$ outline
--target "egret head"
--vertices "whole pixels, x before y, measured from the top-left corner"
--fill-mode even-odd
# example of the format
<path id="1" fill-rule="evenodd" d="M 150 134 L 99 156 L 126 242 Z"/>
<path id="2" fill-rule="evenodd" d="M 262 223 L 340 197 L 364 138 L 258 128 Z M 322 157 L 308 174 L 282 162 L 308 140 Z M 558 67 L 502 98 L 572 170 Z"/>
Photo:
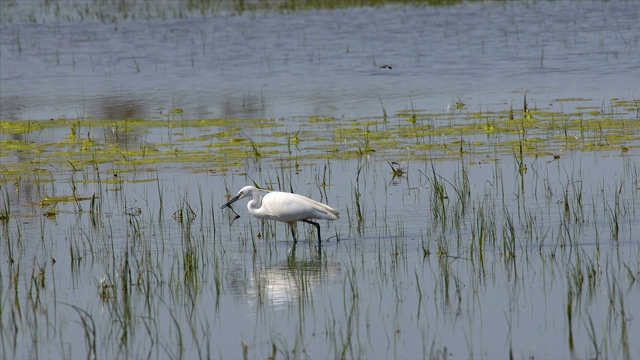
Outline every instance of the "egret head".
<path id="1" fill-rule="evenodd" d="M 252 197 L 254 193 L 255 192 L 259 191 L 258 189 L 252 186 L 245 186 L 240 190 L 236 196 L 232 198 L 220 208 L 223 209 L 226 207 L 230 207 L 231 204 L 243 198 L 250 196 Z"/>

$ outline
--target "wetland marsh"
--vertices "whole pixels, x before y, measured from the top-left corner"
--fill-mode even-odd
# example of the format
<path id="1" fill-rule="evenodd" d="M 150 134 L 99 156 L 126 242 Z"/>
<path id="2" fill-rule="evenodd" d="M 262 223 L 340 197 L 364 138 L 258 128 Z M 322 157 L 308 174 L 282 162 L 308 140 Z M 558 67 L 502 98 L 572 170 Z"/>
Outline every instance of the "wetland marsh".
<path id="1" fill-rule="evenodd" d="M 70 10 L 29 12 L 26 8 L 3 8 L 0 73 L 0 229 L 0 347 L 3 358 L 631 358 L 640 357 L 640 312 L 640 177 L 640 107 L 636 86 L 628 81 L 639 73 L 638 5 L 632 2 L 525 2 L 464 3 L 442 6 L 408 5 L 289 11 L 259 10 L 228 14 L 183 13 L 179 16 L 124 15 L 113 8 L 114 19 Z M 323 244 L 318 249 L 315 228 L 299 223 L 297 245 L 285 224 L 252 218 L 243 200 L 233 205 L 236 213 L 219 208 L 244 185 L 299 193 L 337 208 L 341 219 L 321 222 Z M 560 21 L 559 10 L 568 10 L 583 21 Z"/>

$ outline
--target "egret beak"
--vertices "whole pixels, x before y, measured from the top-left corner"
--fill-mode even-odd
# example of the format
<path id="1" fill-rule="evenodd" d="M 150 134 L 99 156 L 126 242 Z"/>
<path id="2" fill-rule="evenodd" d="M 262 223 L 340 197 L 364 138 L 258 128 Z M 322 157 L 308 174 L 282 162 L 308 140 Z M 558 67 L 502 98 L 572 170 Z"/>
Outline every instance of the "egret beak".
<path id="1" fill-rule="evenodd" d="M 221 210 L 225 208 L 226 207 L 231 207 L 231 204 L 240 199 L 240 194 L 239 194 L 231 199 L 221 207 Z"/>

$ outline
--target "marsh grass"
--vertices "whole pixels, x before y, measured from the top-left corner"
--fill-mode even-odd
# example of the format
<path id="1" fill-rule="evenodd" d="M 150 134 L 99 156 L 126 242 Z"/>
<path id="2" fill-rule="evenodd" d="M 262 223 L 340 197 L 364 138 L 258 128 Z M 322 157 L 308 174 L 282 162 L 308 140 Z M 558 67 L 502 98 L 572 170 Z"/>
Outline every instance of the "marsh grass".
<path id="1" fill-rule="evenodd" d="M 520 109 L 469 111 L 470 105 L 442 115 L 414 109 L 392 115 L 355 119 L 293 118 L 283 127 L 282 122 L 233 119 L 100 121 L 83 118 L 76 121 L 2 121 L 2 132 L 17 136 L 3 141 L 0 211 L 3 264 L 0 268 L 0 344 L 6 357 L 241 357 L 299 357 L 331 354 L 334 358 L 383 357 L 461 357 L 482 354 L 498 357 L 543 357 L 551 352 L 568 356 L 634 358 L 638 328 L 632 320 L 639 299 L 637 226 L 639 175 L 635 154 L 640 136 L 635 102 L 612 102 L 609 108 L 564 114 L 541 109 L 527 95 Z M 339 241 L 327 241 L 319 252 L 312 241 L 293 243 L 286 225 L 252 218 L 242 204 L 235 209 L 241 217 L 234 222 L 218 208 L 243 185 L 255 185 L 303 194 L 337 207 L 342 219 L 322 224 L 324 234 L 334 234 Z M 125 144 L 97 135 L 102 128 L 117 128 L 115 137 L 134 136 L 145 141 Z M 39 142 L 36 133 L 65 134 L 53 142 Z M 527 332 L 531 327 L 544 329 L 553 339 Z M 305 226 L 304 237 L 315 240 L 313 229 Z M 21 154 L 33 155 L 33 161 L 22 161 Z M 212 135 L 192 138 L 190 131 Z M 170 134 L 171 143 L 155 141 Z"/>
<path id="2" fill-rule="evenodd" d="M 2 16 L 2 20 L 7 22 L 22 21 L 38 24 L 53 18 L 58 19 L 85 21 L 97 21 L 107 24 L 113 24 L 116 30 L 118 23 L 130 19 L 154 19 L 183 18 L 189 16 L 212 16 L 224 14 L 253 14 L 269 11 L 289 12 L 319 9 L 330 9 L 356 7 L 377 7 L 396 4 L 427 4 L 432 6 L 453 5 L 462 2 L 458 0 L 352 0 L 347 1 L 325 0 L 284 1 L 278 0 L 249 1 L 243 0 L 216 1 L 212 0 L 196 0 L 183 3 L 160 3 L 129 1 L 122 1 L 115 3 L 108 0 L 98 0 L 91 6 L 81 1 L 53 2 L 41 0 L 30 6 L 21 8 L 22 11 L 8 11 Z M 56 54 L 56 60 L 59 65 L 59 54 Z M 16 36 L 19 44 L 19 32 Z M 202 52 L 204 53 L 206 49 L 203 45 Z M 19 45 L 17 51 L 22 51 Z"/>
<path id="3" fill-rule="evenodd" d="M 0 204 L 3 208 L 0 208 L 0 222 L 2 222 L 4 226 L 5 229 L 11 216 L 11 204 L 9 200 L 10 199 L 7 186 L 5 186 L 4 189 L 5 193 L 4 194 L 4 200 L 2 204 Z M 6 180 L 4 182 L 6 185 Z"/>

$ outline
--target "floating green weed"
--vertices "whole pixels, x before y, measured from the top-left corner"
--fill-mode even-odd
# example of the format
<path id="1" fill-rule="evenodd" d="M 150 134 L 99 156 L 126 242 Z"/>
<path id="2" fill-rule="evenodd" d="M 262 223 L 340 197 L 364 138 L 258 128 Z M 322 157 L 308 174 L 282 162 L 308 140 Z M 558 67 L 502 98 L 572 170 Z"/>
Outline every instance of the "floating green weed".
<path id="1" fill-rule="evenodd" d="M 504 350 L 514 356 L 544 357 L 515 334 L 524 323 L 550 327 L 568 353 L 576 357 L 634 357 L 633 339 L 638 332 L 629 309 L 637 302 L 638 255 L 633 236 L 640 181 L 635 158 L 640 138 L 636 102 L 612 100 L 604 105 L 565 112 L 539 108 L 529 94 L 518 106 L 472 111 L 471 104 L 441 114 L 415 109 L 363 119 L 294 117 L 286 119 L 102 120 L 94 119 L 0 122 L 13 136 L 1 142 L 0 231 L 6 263 L 2 268 L 2 326 L 11 332 L 0 332 L 0 341 L 8 356 L 34 355 L 27 349 L 52 349 L 60 357 L 164 357 L 298 356 L 330 353 L 337 357 L 371 357 L 370 348 L 382 349 L 383 357 L 401 357 L 403 343 L 415 337 L 422 340 L 422 354 L 445 358 L 484 354 L 486 343 L 481 330 L 486 320 L 506 335 Z M 334 234 L 320 252 L 299 242 L 297 252 L 285 227 L 268 220 L 257 220 L 238 208 L 241 219 L 234 223 L 218 210 L 226 193 L 235 193 L 239 185 L 257 182 L 268 188 L 302 193 L 340 208 L 342 219 L 326 224 Z M 230 351 L 218 338 L 227 329 L 228 311 L 248 312 L 248 330 Z M 600 162 L 618 161 L 624 165 L 607 175 L 582 170 L 593 156 Z M 546 324 L 519 308 L 541 309 L 557 318 Z M 484 304 L 503 300 L 505 319 L 486 318 L 496 313 Z M 60 299 L 82 299 L 69 312 L 56 307 Z M 437 334 L 443 330 L 460 336 L 454 348 Z M 50 344 L 74 336 L 80 340 L 69 347 Z M 563 104 L 591 105 L 586 100 L 564 99 Z M 188 194 L 194 181 L 200 181 L 197 194 Z M 341 269 L 332 274 L 333 261 Z"/>

